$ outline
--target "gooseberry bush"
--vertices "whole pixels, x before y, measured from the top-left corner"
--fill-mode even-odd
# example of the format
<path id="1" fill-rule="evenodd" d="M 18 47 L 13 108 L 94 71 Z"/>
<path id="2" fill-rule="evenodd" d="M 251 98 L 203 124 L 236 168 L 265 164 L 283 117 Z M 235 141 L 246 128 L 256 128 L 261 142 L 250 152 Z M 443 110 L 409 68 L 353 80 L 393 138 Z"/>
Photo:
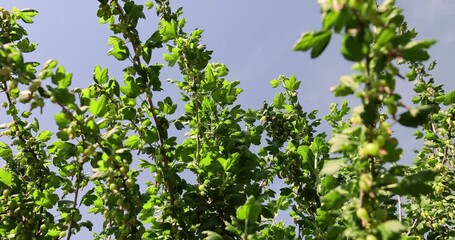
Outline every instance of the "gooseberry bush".
<path id="1" fill-rule="evenodd" d="M 0 86 L 2 106 L 0 156 L 3 165 L 0 169 L 0 235 L 2 239 L 75 239 L 84 228 L 92 232 L 94 239 L 314 239 L 453 239 L 455 204 L 454 144 L 455 126 L 455 91 L 446 92 L 430 75 L 434 66 L 427 51 L 436 41 L 416 40 L 417 32 L 408 27 L 401 10 L 390 0 L 319 0 L 322 17 L 322 29 L 303 33 L 294 46 L 295 51 L 310 51 L 310 58 L 318 58 L 335 34 L 341 36 L 341 54 L 353 64 L 351 75 L 342 76 L 332 90 L 335 96 L 357 98 L 358 107 L 347 101 L 329 106 L 330 113 L 319 119 L 316 110 L 307 112 L 297 97 L 301 82 L 293 76 L 279 76 L 271 82 L 272 87 L 282 89 L 270 103 L 265 102 L 260 109 L 245 109 L 235 100 L 242 92 L 237 81 L 227 80 L 228 69 L 224 64 L 210 62 L 212 52 L 201 41 L 203 30 L 186 31 L 183 9 L 172 9 L 169 0 L 146 1 L 143 5 L 130 0 L 99 0 L 98 17 L 113 33 L 106 39 L 111 47 L 107 54 L 128 64 L 121 77 L 109 75 L 109 69 L 99 65 L 94 66 L 92 83 L 84 88 L 71 88 L 72 75 L 54 59 L 41 64 L 28 59 L 36 47 L 21 24 L 31 24 L 37 11 L 30 9 L 0 9 Z M 401 126 L 417 129 L 412 137 L 421 141 L 423 147 L 415 151 L 415 159 L 411 167 L 401 162 L 403 151 L 396 138 Z M 157 62 L 160 57 L 171 67 L 179 68 L 182 76 L 169 82 L 178 86 L 182 99 L 167 98 L 160 72 L 164 66 Z M 137 29 L 138 21 L 145 21 L 145 11 L 155 11 L 159 22 L 151 36 L 143 36 Z M 59 110 L 53 114 L 56 129 L 42 129 L 38 120 L 40 113 L 48 114 L 51 105 Z M 414 91 L 412 102 L 405 102 L 395 87 L 398 80 Z M 318 125 L 326 121 L 332 132 L 319 132 Z M 271 184 L 278 178 L 283 182 L 279 188 L 273 188 Z M 289 221 L 278 221 L 278 214 L 288 216 Z M 95 223 L 103 226 L 99 232 L 92 229 Z M 102 223 L 92 220 L 94 214 Z"/>

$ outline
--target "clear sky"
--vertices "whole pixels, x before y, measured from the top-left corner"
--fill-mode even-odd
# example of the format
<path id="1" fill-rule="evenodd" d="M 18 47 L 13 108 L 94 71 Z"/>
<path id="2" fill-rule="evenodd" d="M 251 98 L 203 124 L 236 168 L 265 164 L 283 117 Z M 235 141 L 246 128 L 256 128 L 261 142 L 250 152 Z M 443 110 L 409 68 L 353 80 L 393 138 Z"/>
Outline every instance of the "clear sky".
<path id="1" fill-rule="evenodd" d="M 344 60 L 339 51 L 340 45 L 339 38 L 335 38 L 320 58 L 312 61 L 307 53 L 293 52 L 291 48 L 302 32 L 317 29 L 321 26 L 317 0 L 291 0 L 281 1 L 259 0 L 192 0 L 180 1 L 174 0 L 174 4 L 184 7 L 184 15 L 187 20 L 187 32 L 194 28 L 205 29 L 203 40 L 209 49 L 214 50 L 213 61 L 225 63 L 230 70 L 229 80 L 241 80 L 241 86 L 244 91 L 238 102 L 248 107 L 259 108 L 264 100 L 271 101 L 276 91 L 269 86 L 269 81 L 280 75 L 295 75 L 302 82 L 300 96 L 305 110 L 321 109 L 321 113 L 327 113 L 330 102 L 342 100 L 332 97 L 329 88 L 337 83 L 340 75 L 352 73 L 350 63 Z M 14 0 L 4 0 L 0 5 L 8 9 L 14 6 L 21 8 L 34 8 L 41 13 L 35 17 L 35 24 L 26 27 L 31 41 L 39 43 L 38 49 L 29 58 L 43 63 L 50 58 L 58 60 L 68 71 L 73 72 L 73 85 L 79 87 L 88 86 L 92 81 L 93 68 L 97 64 L 109 68 L 109 72 L 118 79 L 122 78 L 121 70 L 126 63 L 119 63 L 112 57 L 105 55 L 109 48 L 106 38 L 111 34 L 107 25 L 100 25 L 96 16 L 98 2 L 93 0 L 89 1 L 72 1 L 52 0 L 40 1 Z M 451 71 L 455 66 L 455 62 L 452 58 L 455 54 L 455 0 L 401 0 L 397 5 L 403 8 L 409 26 L 417 29 L 420 39 L 432 38 L 438 40 L 438 44 L 430 50 L 431 56 L 439 62 L 433 73 L 437 81 L 446 85 L 446 90 L 455 89 L 455 80 Z M 140 25 L 140 31 L 147 35 L 156 29 L 155 12 L 148 12 L 148 22 Z M 405 161 L 411 163 L 412 157 L 409 150 L 419 144 L 412 138 L 401 140 L 402 145 L 408 150 Z M 181 78 L 177 70 L 166 70 L 162 79 L 171 78 Z M 399 92 L 408 97 L 412 92 L 409 84 L 400 84 Z M 165 90 L 164 94 L 177 97 L 178 93 L 175 86 Z M 414 129 L 399 129 L 401 136 L 412 133 Z M 49 122 L 53 123 L 53 113 L 46 112 Z M 155 61 L 162 62 L 160 54 L 155 54 Z M 42 129 L 47 126 L 42 123 Z"/>

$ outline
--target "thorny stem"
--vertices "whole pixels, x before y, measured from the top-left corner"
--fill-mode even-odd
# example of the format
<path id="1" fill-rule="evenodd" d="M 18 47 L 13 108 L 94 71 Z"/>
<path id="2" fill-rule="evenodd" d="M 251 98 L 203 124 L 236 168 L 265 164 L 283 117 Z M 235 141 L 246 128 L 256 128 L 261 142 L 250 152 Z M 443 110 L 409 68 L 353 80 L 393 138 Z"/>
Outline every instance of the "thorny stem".
<path id="1" fill-rule="evenodd" d="M 151 113 L 158 131 L 159 139 L 162 150 L 164 151 L 164 142 L 165 140 L 163 134 L 162 134 L 165 130 L 158 120 L 154 106 L 151 92 L 147 89 L 147 101 L 149 105 L 149 110 Z M 134 51 L 133 64 L 136 65 L 141 72 L 139 74 L 146 80 L 146 75 L 143 70 L 141 61 L 140 57 L 140 50 L 138 45 L 130 31 L 127 30 L 123 32 L 131 43 Z M 125 12 L 117 1 L 114 1 L 117 9 L 119 13 L 119 20 L 127 26 L 126 16 Z M 173 206 L 175 199 L 173 192 L 173 187 L 171 182 L 166 177 L 166 185 L 170 193 L 170 199 Z M 165 152 L 160 152 L 163 158 L 163 162 L 161 163 L 166 170 L 169 166 L 168 165 L 169 160 Z"/>
<path id="2" fill-rule="evenodd" d="M 198 86 L 196 80 L 197 80 L 193 75 L 191 72 L 191 69 L 188 62 L 188 59 L 184 51 L 182 51 L 183 59 L 187 74 L 192 80 L 193 84 L 193 90 L 194 92 L 193 97 L 193 101 L 195 105 L 196 113 L 197 130 L 196 143 L 196 161 L 198 164 L 200 159 L 201 143 L 200 122 L 199 109 L 199 103 L 197 97 L 198 90 Z"/>

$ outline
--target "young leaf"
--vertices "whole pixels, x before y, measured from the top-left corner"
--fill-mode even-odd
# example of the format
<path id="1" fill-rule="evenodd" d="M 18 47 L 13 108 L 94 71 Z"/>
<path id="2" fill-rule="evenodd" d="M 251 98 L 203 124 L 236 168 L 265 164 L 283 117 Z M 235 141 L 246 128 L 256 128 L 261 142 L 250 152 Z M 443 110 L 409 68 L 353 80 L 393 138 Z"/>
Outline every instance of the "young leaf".
<path id="1" fill-rule="evenodd" d="M 43 131 L 36 136 L 36 139 L 41 141 L 44 142 L 45 142 L 51 139 L 53 133 L 49 130 L 44 130 L 46 131 Z"/>
<path id="2" fill-rule="evenodd" d="M 282 109 L 285 102 L 285 97 L 283 93 L 279 93 L 275 96 L 274 101 L 275 107 L 278 109 Z"/>
<path id="3" fill-rule="evenodd" d="M 169 40 L 171 40 L 177 37 L 177 26 L 175 22 L 176 21 L 168 21 L 164 19 L 162 19 L 160 23 L 160 27 L 159 32 L 161 34 L 163 42 L 165 42 Z"/>
<path id="4" fill-rule="evenodd" d="M 293 50 L 298 51 L 306 51 L 313 47 L 313 38 L 315 34 L 315 32 L 311 31 L 313 32 L 308 32 L 302 33 L 301 37 L 300 38 L 294 45 Z"/>
<path id="5" fill-rule="evenodd" d="M 107 83 L 108 79 L 108 68 L 101 68 L 98 64 L 95 66 L 94 73 L 94 81 L 99 84 L 103 84 Z"/>
<path id="6" fill-rule="evenodd" d="M 117 59 L 121 61 L 122 61 L 128 58 L 129 56 L 129 50 L 124 41 L 118 37 L 114 36 L 110 36 L 108 40 L 109 45 L 113 47 L 108 51 L 108 55 L 112 55 L 113 56 Z"/>
<path id="7" fill-rule="evenodd" d="M 64 68 L 63 66 L 59 66 L 56 71 L 54 75 L 52 75 L 52 82 L 58 86 L 58 88 L 64 89 L 71 85 L 72 74 L 70 73 L 66 73 Z"/>
<path id="8" fill-rule="evenodd" d="M 280 84 L 280 80 L 276 79 L 274 79 L 270 81 L 270 85 L 274 88 L 275 88 Z"/>
<path id="9" fill-rule="evenodd" d="M 125 140 L 124 146 L 132 149 L 135 148 L 137 148 L 140 143 L 141 138 L 140 140 L 139 136 L 135 135 L 131 135 L 131 137 L 130 135 L 126 141 Z"/>

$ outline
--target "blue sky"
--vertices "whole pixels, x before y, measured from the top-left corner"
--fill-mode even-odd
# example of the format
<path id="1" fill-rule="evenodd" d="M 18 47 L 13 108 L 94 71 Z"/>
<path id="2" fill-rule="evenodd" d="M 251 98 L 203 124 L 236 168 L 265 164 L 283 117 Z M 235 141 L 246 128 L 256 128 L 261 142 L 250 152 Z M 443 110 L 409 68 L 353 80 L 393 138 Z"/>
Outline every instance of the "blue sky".
<path id="1" fill-rule="evenodd" d="M 184 7 L 184 15 L 187 20 L 187 32 L 196 27 L 205 30 L 203 41 L 209 49 L 214 50 L 213 61 L 225 63 L 230 70 L 229 80 L 239 80 L 244 91 L 238 103 L 254 108 L 260 107 L 264 100 L 271 101 L 276 91 L 269 86 L 269 81 L 280 75 L 289 75 L 294 74 L 302 81 L 300 97 L 306 110 L 321 109 L 321 113 L 327 113 L 330 102 L 342 100 L 332 97 L 329 88 L 337 83 L 340 75 L 352 73 L 350 63 L 344 60 L 340 53 L 339 38 L 335 38 L 320 58 L 312 61 L 307 53 L 294 52 L 290 49 L 302 32 L 320 28 L 321 23 L 317 1 L 301 0 L 274 1 L 262 0 L 233 0 L 229 1 L 213 0 L 189 0 L 185 1 L 173 1 L 176 5 Z M 44 63 L 51 58 L 58 60 L 68 71 L 73 72 L 73 86 L 83 87 L 91 84 L 93 67 L 97 64 L 109 68 L 110 74 L 118 79 L 122 77 L 121 71 L 126 63 L 119 63 L 113 58 L 106 55 L 108 50 L 107 37 L 111 34 L 105 25 L 98 24 L 96 14 L 98 1 L 65 1 L 57 0 L 35 1 L 19 0 L 9 1 L 5 0 L 1 5 L 9 10 L 13 5 L 22 8 L 34 8 L 41 13 L 35 17 L 35 24 L 26 27 L 31 41 L 39 43 L 38 50 L 28 58 Z M 455 66 L 455 62 L 452 58 L 455 54 L 455 0 L 401 0 L 397 5 L 403 8 L 409 25 L 416 28 L 421 39 L 432 38 L 438 40 L 438 44 L 430 50 L 431 56 L 439 62 L 433 73 L 437 81 L 446 85 L 447 90 L 455 89 L 455 83 L 451 71 Z M 155 12 L 148 12 L 148 22 L 140 25 L 140 31 L 146 34 L 153 32 L 156 27 Z M 402 146 L 409 150 L 420 144 L 411 138 L 401 140 Z M 162 78 L 181 78 L 177 70 L 166 70 Z M 409 99 L 410 85 L 400 84 L 399 91 Z M 177 88 L 171 87 L 162 94 L 178 96 Z M 415 130 L 400 128 L 398 135 L 405 136 Z M 53 122 L 53 113 L 45 112 L 51 123 Z M 411 162 L 412 154 L 405 154 L 406 162 Z M 155 54 L 155 61 L 162 62 L 160 55 Z"/>
<path id="2" fill-rule="evenodd" d="M 321 26 L 317 1 L 287 0 L 278 5 L 276 1 L 252 0 L 247 1 L 235 0 L 230 1 L 210 0 L 189 0 L 185 1 L 172 1 L 175 5 L 184 7 L 184 15 L 187 20 L 187 33 L 195 28 L 204 29 L 203 41 L 214 52 L 212 61 L 225 63 L 230 70 L 229 80 L 239 80 L 244 91 L 238 102 L 247 107 L 258 108 L 264 100 L 271 101 L 277 91 L 269 86 L 269 81 L 282 74 L 288 76 L 293 74 L 302 81 L 300 97 L 306 110 L 320 109 L 321 115 L 327 113 L 329 104 L 343 99 L 333 97 L 329 90 L 331 86 L 335 85 L 341 75 L 351 74 L 351 63 L 344 60 L 339 51 L 340 45 L 339 38 L 335 37 L 320 58 L 311 61 L 308 53 L 293 52 L 291 48 L 302 32 L 317 29 Z M 61 1 L 57 0 L 37 1 L 16 0 L 4 2 L 4 6 L 8 8 L 16 5 L 20 8 L 31 7 L 39 11 L 34 24 L 27 27 L 31 40 L 40 44 L 37 51 L 30 57 L 40 62 L 53 58 L 74 74 L 73 86 L 84 87 L 91 83 L 93 67 L 97 64 L 109 68 L 110 74 L 118 79 L 122 78 L 121 70 L 127 62 L 120 63 L 105 54 L 108 50 L 107 37 L 111 34 L 105 25 L 98 24 L 96 14 L 98 1 Z M 438 82 L 445 84 L 447 89 L 455 89 L 455 82 L 452 78 L 451 70 L 454 66 L 454 62 L 451 58 L 455 52 L 455 20 L 454 16 L 455 0 L 406 0 L 398 1 L 398 6 L 402 7 L 410 27 L 415 27 L 419 33 L 419 39 L 433 38 L 438 40 L 438 44 L 430 49 L 431 56 L 439 62 L 433 73 Z M 156 15 L 149 11 L 147 21 L 139 26 L 144 38 L 156 28 Z M 398 91 L 407 99 L 411 98 L 410 84 L 405 81 L 398 81 Z M 169 69 L 163 72 L 162 79 L 171 78 L 180 78 L 178 71 Z M 408 149 L 418 147 L 419 142 L 402 139 L 403 146 Z M 170 86 L 161 94 L 173 96 L 178 96 L 177 88 Z M 400 136 L 407 136 L 415 130 L 402 128 Z M 160 54 L 154 54 L 154 61 L 162 62 Z M 405 154 L 406 162 L 411 162 L 413 155 Z"/>

